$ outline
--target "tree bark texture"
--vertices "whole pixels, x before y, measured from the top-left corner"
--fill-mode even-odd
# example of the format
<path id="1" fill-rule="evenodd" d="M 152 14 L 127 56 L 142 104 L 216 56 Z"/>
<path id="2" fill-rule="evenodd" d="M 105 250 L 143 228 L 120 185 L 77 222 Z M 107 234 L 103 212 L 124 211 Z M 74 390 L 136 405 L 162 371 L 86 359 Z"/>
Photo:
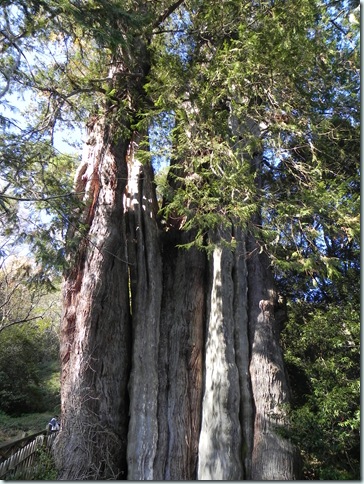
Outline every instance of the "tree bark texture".
<path id="1" fill-rule="evenodd" d="M 62 388 L 62 430 L 57 438 L 55 455 L 60 480 L 104 479 L 155 480 L 290 480 L 297 477 L 295 448 L 278 431 L 287 424 L 284 404 L 289 403 L 289 392 L 279 340 L 279 308 L 268 259 L 259 249 L 253 238 L 236 225 L 213 231 L 206 237 L 213 248 L 210 254 L 194 248 L 186 250 L 177 246 L 193 241 L 194 233 L 182 231 L 176 224 L 160 225 L 152 167 L 138 161 L 138 146 L 141 135 L 135 132 L 120 141 L 104 118 L 96 118 L 90 125 L 81 166 L 76 176 L 76 188 L 85 203 L 78 219 L 84 230 L 65 277 L 63 292 L 64 307 L 61 332 Z M 234 240 L 235 250 L 229 245 Z"/>
<path id="2" fill-rule="evenodd" d="M 59 436 L 56 457 L 59 461 L 61 479 L 89 479 L 126 477 L 126 438 L 128 426 L 129 398 L 127 387 L 130 372 L 131 354 L 131 324 L 130 319 L 126 231 L 123 213 L 123 194 L 125 190 L 127 171 L 125 163 L 127 145 L 120 143 L 115 145 L 111 140 L 109 129 L 102 119 L 95 122 L 90 129 L 81 167 L 77 176 L 76 188 L 84 193 L 85 207 L 80 219 L 85 228 L 85 235 L 81 240 L 73 263 L 66 276 L 63 291 L 64 306 L 61 333 L 62 393 L 62 432 Z"/>
<path id="3" fill-rule="evenodd" d="M 251 479 L 256 480 L 267 480 L 272 479 L 272 474 L 276 480 L 289 480 L 298 473 L 298 460 L 295 456 L 295 450 L 288 440 L 281 438 L 280 429 L 288 424 L 284 406 L 290 402 L 288 381 L 285 371 L 282 352 L 279 343 L 279 336 L 281 324 L 280 318 L 281 312 L 270 269 L 270 262 L 265 253 L 259 254 L 259 248 L 251 236 L 247 244 L 250 256 L 248 258 L 248 287 L 255 289 L 249 291 L 248 303 L 249 313 L 249 336 L 251 344 L 250 348 L 251 354 L 249 370 L 255 409 L 254 424 Z"/>
<path id="4" fill-rule="evenodd" d="M 192 240 L 194 234 L 171 228 L 167 231 L 159 225 L 152 169 L 137 160 L 138 137 L 116 145 L 109 139 L 108 126 L 100 119 L 91 127 L 81 169 L 85 206 L 81 219 L 87 228 L 76 253 L 76 258 L 64 281 L 64 309 L 61 339 L 62 376 L 62 431 L 57 440 L 56 460 L 62 480 L 97 479 L 165 480 L 234 480 L 238 479 L 287 480 L 296 478 L 296 456 L 292 444 L 279 435 L 279 428 L 287 424 L 282 404 L 288 402 L 289 394 L 279 342 L 279 321 L 275 319 L 276 296 L 268 260 L 239 227 L 214 231 L 208 238 L 215 246 L 210 256 L 196 248 L 188 250 L 176 247 Z M 233 236 L 236 244 L 234 252 L 227 244 Z"/>

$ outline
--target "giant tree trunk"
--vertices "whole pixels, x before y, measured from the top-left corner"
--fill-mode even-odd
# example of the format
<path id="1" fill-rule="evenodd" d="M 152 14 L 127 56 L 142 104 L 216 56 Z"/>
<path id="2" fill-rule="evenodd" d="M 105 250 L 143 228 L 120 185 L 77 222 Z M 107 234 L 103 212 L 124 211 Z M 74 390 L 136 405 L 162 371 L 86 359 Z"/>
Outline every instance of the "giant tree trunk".
<path id="1" fill-rule="evenodd" d="M 296 451 L 278 431 L 287 424 L 284 404 L 289 401 L 289 393 L 279 341 L 279 319 L 276 314 L 277 298 L 267 256 L 259 251 L 252 236 L 244 232 L 237 224 L 217 229 L 208 234 L 206 242 L 214 247 L 210 255 L 196 249 L 185 250 L 177 247 L 191 241 L 195 235 L 168 224 L 159 224 L 152 167 L 138 160 L 139 133 L 118 141 L 111 125 L 101 118 L 89 125 L 89 137 L 76 181 L 76 189 L 82 194 L 85 204 L 79 220 L 83 227 L 83 234 L 65 278 L 63 294 L 64 304 L 61 338 L 62 382 L 62 430 L 57 440 L 55 455 L 60 479 L 201 480 L 290 480 L 296 478 Z M 236 247 L 233 251 L 229 245 L 233 238 Z"/>
<path id="2" fill-rule="evenodd" d="M 130 371 L 131 341 L 126 233 L 123 212 L 123 197 L 127 173 L 125 161 L 128 144 L 110 144 L 109 127 L 100 119 L 91 127 L 77 181 L 76 189 L 84 191 L 85 207 L 79 222 L 83 224 L 85 232 L 65 280 L 63 290 L 64 307 L 61 334 L 61 352 L 62 374 L 61 378 L 62 428 L 58 441 L 56 457 L 60 471 L 60 478 L 65 480 L 115 478 L 127 476 L 126 455 L 126 440 L 128 426 L 129 396 L 127 389 Z"/>
<path id="3" fill-rule="evenodd" d="M 133 480 L 233 480 L 238 479 L 287 480 L 295 478 L 295 452 L 291 443 L 279 435 L 279 428 L 287 424 L 282 404 L 288 401 L 288 389 L 279 342 L 279 321 L 273 316 L 277 299 L 267 258 L 257 250 L 253 239 L 237 227 L 215 231 L 208 236 L 214 247 L 211 257 L 196 249 L 186 250 L 176 247 L 193 239 L 193 234 L 170 228 L 167 232 L 158 225 L 152 169 L 137 160 L 137 139 L 115 145 L 108 141 L 108 129 L 100 119 L 90 130 L 90 141 L 84 155 L 86 166 L 84 223 L 89 225 L 87 236 L 81 241 L 75 263 L 65 278 L 61 352 L 62 362 L 62 431 L 58 439 L 56 456 L 61 479 L 92 479 L 127 478 Z M 226 244 L 233 236 L 237 245 L 233 252 Z"/>

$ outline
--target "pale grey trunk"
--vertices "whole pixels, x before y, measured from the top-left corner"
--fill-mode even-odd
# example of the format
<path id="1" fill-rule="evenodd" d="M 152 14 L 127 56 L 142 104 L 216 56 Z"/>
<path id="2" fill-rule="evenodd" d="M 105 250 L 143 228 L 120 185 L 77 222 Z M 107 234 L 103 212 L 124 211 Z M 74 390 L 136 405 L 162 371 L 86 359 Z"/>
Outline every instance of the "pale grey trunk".
<path id="1" fill-rule="evenodd" d="M 297 477 L 297 453 L 291 443 L 280 435 L 280 430 L 288 424 L 285 405 L 289 402 L 289 393 L 279 341 L 280 321 L 276 319 L 274 314 L 278 304 L 268 257 L 263 253 L 259 253 L 259 248 L 252 237 L 248 236 L 248 252 L 245 248 L 245 239 L 239 229 L 233 229 L 237 246 L 234 254 L 220 242 L 229 241 L 229 235 L 225 233 L 218 239 L 213 254 L 208 307 L 204 389 L 202 409 L 202 426 L 199 441 L 199 455 L 198 478 L 208 480 L 234 480 L 243 478 L 257 480 L 291 480 Z"/>
<path id="2" fill-rule="evenodd" d="M 152 170 L 137 159 L 138 138 L 115 146 L 109 136 L 108 129 L 100 119 L 93 125 L 76 184 L 87 203 L 80 219 L 90 227 L 81 242 L 73 268 L 68 274 L 64 287 L 64 312 L 62 330 L 62 414 L 63 428 L 58 439 L 56 457 L 61 480 L 127 478 L 131 480 L 252 480 L 290 480 L 296 477 L 294 448 L 278 432 L 286 423 L 284 404 L 288 402 L 289 394 L 279 342 L 279 322 L 274 316 L 277 300 L 268 259 L 259 249 L 253 238 L 234 225 L 211 233 L 209 242 L 215 245 L 210 257 L 195 248 L 187 251 L 176 246 L 193 241 L 193 235 L 172 227 L 167 231 L 159 227 Z M 237 247 L 233 251 L 228 245 L 232 240 Z"/>
<path id="3" fill-rule="evenodd" d="M 287 439 L 282 437 L 280 432 L 288 423 L 285 404 L 289 403 L 289 390 L 285 372 L 282 352 L 279 343 L 280 321 L 275 317 L 278 307 L 278 300 L 270 270 L 270 262 L 267 256 L 259 251 L 259 245 L 249 236 L 248 251 L 249 249 L 248 266 L 249 298 L 248 305 L 249 311 L 251 348 L 250 373 L 255 409 L 254 436 L 254 445 L 252 455 L 252 469 L 251 478 L 255 480 L 292 480 L 297 474 L 297 454 L 293 446 Z"/>
<path id="4" fill-rule="evenodd" d="M 125 196 L 125 206 L 128 228 L 128 256 L 131 285 L 133 330 L 132 349 L 132 366 L 129 384 L 130 404 L 130 418 L 127 453 L 128 461 L 128 478 L 134 480 L 154 479 L 153 467 L 158 439 L 157 399 L 158 395 L 158 360 L 160 315 L 162 288 L 162 262 L 156 218 L 157 204 L 154 191 L 151 168 L 143 165 L 136 159 L 137 140 L 133 140 L 128 155 L 128 183 Z"/>
<path id="5" fill-rule="evenodd" d="M 234 297 L 233 265 L 234 259 L 232 251 L 222 245 L 226 236 L 224 234 L 211 242 L 217 243 L 212 255 L 211 264 L 209 298 L 206 324 L 207 330 L 206 344 L 204 394 L 202 406 L 202 424 L 199 445 L 198 480 L 238 480 L 243 478 L 242 453 L 242 435 L 239 417 L 240 405 L 239 371 L 236 360 L 234 338 L 235 340 Z"/>

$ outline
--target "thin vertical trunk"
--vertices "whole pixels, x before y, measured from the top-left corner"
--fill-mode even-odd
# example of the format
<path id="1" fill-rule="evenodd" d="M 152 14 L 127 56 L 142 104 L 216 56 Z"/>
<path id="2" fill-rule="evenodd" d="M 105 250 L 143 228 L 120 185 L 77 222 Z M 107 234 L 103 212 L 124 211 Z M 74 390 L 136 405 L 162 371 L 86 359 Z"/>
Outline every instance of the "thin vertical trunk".
<path id="1" fill-rule="evenodd" d="M 160 314 L 162 290 L 162 258 L 156 219 L 157 205 L 154 189 L 151 168 L 143 165 L 136 159 L 137 140 L 133 140 L 128 157 L 128 181 L 125 197 L 125 207 L 128 229 L 128 256 L 131 285 L 133 333 L 132 346 L 132 366 L 129 384 L 130 402 L 130 422 L 128 434 L 128 478 L 135 480 L 154 479 L 153 464 L 155 458 L 158 438 L 157 404 L 158 390 L 158 362 Z"/>
<path id="2" fill-rule="evenodd" d="M 208 312 L 206 323 L 207 329 L 205 367 L 204 396 L 202 406 L 202 426 L 199 441 L 198 479 L 203 480 L 239 480 L 243 478 L 242 454 L 242 433 L 239 419 L 240 405 L 239 373 L 236 361 L 234 338 L 234 294 L 235 290 L 233 278 L 233 253 L 222 245 L 227 234 L 218 236 L 212 241 L 216 244 L 211 260 L 210 285 L 209 293 Z"/>
<path id="3" fill-rule="evenodd" d="M 245 479 L 251 479 L 251 460 L 253 444 L 254 405 L 249 371 L 250 357 L 249 319 L 248 318 L 248 289 L 246 243 L 245 237 L 243 232 L 239 226 L 234 225 L 232 229 L 232 235 L 235 239 L 236 243 L 236 249 L 233 254 L 234 258 L 234 262 L 232 276 L 234 287 L 234 336 L 236 363 L 239 372 L 240 404 L 240 423 L 242 431 L 242 455 Z"/>
<path id="4" fill-rule="evenodd" d="M 259 254 L 259 248 L 252 237 L 248 237 L 248 254 L 249 312 L 251 349 L 250 369 L 249 367 L 255 410 L 254 433 L 254 445 L 252 455 L 252 469 L 251 478 L 255 480 L 292 480 L 297 474 L 297 458 L 296 451 L 291 443 L 280 435 L 280 430 L 288 424 L 284 405 L 289 402 L 289 390 L 285 372 L 282 352 L 279 343 L 279 322 L 275 317 L 275 311 L 277 307 L 277 297 L 270 269 L 270 261 L 264 253 Z"/>

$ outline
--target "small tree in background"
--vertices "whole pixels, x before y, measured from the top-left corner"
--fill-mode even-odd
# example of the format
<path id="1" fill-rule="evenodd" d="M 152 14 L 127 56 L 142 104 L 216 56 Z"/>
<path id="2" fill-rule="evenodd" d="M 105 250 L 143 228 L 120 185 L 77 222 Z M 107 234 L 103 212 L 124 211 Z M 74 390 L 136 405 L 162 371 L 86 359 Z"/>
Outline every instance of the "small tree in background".
<path id="1" fill-rule="evenodd" d="M 60 310 L 58 283 L 52 284 L 44 278 L 42 273 L 30 259 L 15 256 L 3 262 L 0 284 L 1 312 L 0 341 L 1 348 L 0 363 L 0 409 L 10 414 L 15 415 L 26 412 L 46 411 L 55 406 L 59 398 L 57 389 L 51 389 L 47 388 L 45 377 L 52 373 L 52 363 L 58 364 Z"/>

